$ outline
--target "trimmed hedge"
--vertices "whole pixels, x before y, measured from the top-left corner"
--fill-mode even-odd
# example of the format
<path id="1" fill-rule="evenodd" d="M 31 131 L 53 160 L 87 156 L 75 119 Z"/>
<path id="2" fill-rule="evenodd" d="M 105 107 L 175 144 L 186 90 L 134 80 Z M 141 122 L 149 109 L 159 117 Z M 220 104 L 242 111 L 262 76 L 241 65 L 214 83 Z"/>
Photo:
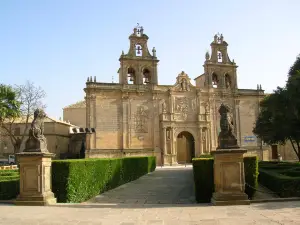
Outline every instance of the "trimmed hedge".
<path id="1" fill-rule="evenodd" d="M 300 197 L 300 163 L 278 162 L 260 162 L 259 165 L 260 169 L 259 170 L 260 173 L 259 178 L 259 182 L 266 187 L 272 191 L 276 193 L 281 197 Z"/>
<path id="2" fill-rule="evenodd" d="M 258 157 L 256 156 L 246 156 L 248 157 L 244 157 L 244 161 L 245 179 L 246 184 L 245 187 L 245 193 L 248 195 L 249 199 L 252 199 L 258 187 L 258 177 L 259 173 L 258 168 Z"/>
<path id="3" fill-rule="evenodd" d="M 56 197 L 58 202 L 72 202 L 76 203 L 85 201 L 101 193 L 136 179 L 146 174 L 155 170 L 156 166 L 156 157 L 128 157 L 124 158 L 100 159 L 59 160 L 52 161 L 52 190 Z"/>
<path id="4" fill-rule="evenodd" d="M 59 202 L 81 202 L 91 198 L 98 194 L 140 177 L 155 170 L 156 166 L 156 157 L 127 157 L 129 158 L 115 159 L 89 159 L 67 160 L 54 160 L 52 163 L 52 190 Z M 19 193 L 19 174 L 18 170 L 6 170 L 0 172 L 0 200 L 7 200 L 16 198 Z"/>
<path id="5" fill-rule="evenodd" d="M 207 203 L 211 201 L 211 198 L 214 191 L 214 174 L 213 167 L 214 159 L 210 157 L 211 158 L 208 157 L 204 158 L 196 158 L 192 160 L 193 165 L 193 169 L 195 193 L 196 201 L 199 203 Z"/>
<path id="6" fill-rule="evenodd" d="M 17 170 L 0 170 L 0 200 L 7 200 L 11 199 L 16 198 L 19 192 L 19 171 Z"/>
<path id="7" fill-rule="evenodd" d="M 212 195 L 214 191 L 214 174 L 213 167 L 214 161 L 213 156 L 209 155 L 205 155 L 198 158 L 193 159 L 193 170 L 195 187 L 195 191 L 196 201 L 199 203 L 210 203 Z M 244 158 L 245 180 L 246 183 L 245 188 L 245 192 L 248 196 L 250 200 L 254 195 L 258 186 L 258 158 L 255 156 L 248 156 Z"/>

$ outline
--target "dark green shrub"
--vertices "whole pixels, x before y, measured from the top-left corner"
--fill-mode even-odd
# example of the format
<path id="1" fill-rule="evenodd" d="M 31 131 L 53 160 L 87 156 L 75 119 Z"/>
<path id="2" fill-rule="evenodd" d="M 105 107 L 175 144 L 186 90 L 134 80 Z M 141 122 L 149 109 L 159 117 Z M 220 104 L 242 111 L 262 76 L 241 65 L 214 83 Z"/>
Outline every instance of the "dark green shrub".
<path id="1" fill-rule="evenodd" d="M 245 179 L 246 184 L 245 187 L 245 192 L 248 196 L 249 199 L 252 199 L 258 187 L 258 173 L 259 175 L 258 168 L 258 158 L 255 156 L 251 156 L 247 157 L 244 157 L 244 161 Z"/>
<path id="2" fill-rule="evenodd" d="M 194 185 L 195 190 L 196 200 L 199 203 L 209 203 L 211 200 L 212 194 L 214 191 L 214 176 L 213 167 L 214 159 L 212 158 L 196 158 L 192 160 L 193 165 Z"/>
<path id="3" fill-rule="evenodd" d="M 155 170 L 156 164 L 155 157 L 127 157 L 125 158 L 101 159 L 89 159 L 67 160 L 57 160 L 52 162 L 52 189 L 59 203 L 60 202 L 81 202 L 89 199 L 107 190 L 109 190 L 123 184 L 136 179 L 146 174 Z"/>
<path id="4" fill-rule="evenodd" d="M 272 191 L 276 193 L 281 197 L 300 197 L 300 177 L 295 177 L 287 176 L 271 170 L 269 169 L 264 169 L 260 168 L 259 171 L 259 183 L 260 183 L 271 190 Z"/>
<path id="5" fill-rule="evenodd" d="M 299 171 L 291 170 L 293 171 L 288 171 L 281 173 L 281 174 L 292 177 L 300 177 L 300 171 Z"/>
<path id="6" fill-rule="evenodd" d="M 8 200 L 16 198 L 19 193 L 19 178 L 17 178 L 11 177 L 13 178 L 8 178 L 4 180 L 0 180 L 0 200 Z"/>

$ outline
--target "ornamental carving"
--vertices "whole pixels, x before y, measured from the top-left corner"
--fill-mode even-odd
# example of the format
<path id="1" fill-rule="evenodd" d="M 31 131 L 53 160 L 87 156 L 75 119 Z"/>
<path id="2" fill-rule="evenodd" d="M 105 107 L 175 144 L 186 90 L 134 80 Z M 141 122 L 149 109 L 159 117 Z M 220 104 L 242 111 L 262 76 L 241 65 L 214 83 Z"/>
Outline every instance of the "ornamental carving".
<path id="1" fill-rule="evenodd" d="M 176 91 L 187 92 L 185 91 L 190 91 L 191 89 L 192 84 L 190 83 L 190 79 L 187 74 L 183 71 L 177 76 L 177 80 L 175 84 L 173 89 Z"/>
<path id="2" fill-rule="evenodd" d="M 148 126 L 147 128 L 148 123 L 149 115 L 148 117 L 148 112 L 146 111 L 144 106 L 139 106 L 135 115 L 135 132 L 138 133 L 147 133 L 148 131 Z"/>
<path id="3" fill-rule="evenodd" d="M 189 106 L 188 105 L 188 99 L 185 97 L 180 97 L 182 98 L 177 97 L 176 99 L 175 97 L 175 113 L 179 113 L 179 115 L 175 115 L 175 120 L 180 119 L 185 120 L 187 119 Z"/>
<path id="4" fill-rule="evenodd" d="M 167 105 L 165 101 L 163 101 L 162 106 L 162 111 L 163 113 L 167 113 Z"/>

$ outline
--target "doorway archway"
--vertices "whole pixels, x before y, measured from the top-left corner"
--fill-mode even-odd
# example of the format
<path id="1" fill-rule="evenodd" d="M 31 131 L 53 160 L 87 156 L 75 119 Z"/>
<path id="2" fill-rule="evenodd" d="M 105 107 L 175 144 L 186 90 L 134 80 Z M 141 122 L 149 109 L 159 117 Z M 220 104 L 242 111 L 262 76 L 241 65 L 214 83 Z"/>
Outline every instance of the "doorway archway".
<path id="1" fill-rule="evenodd" d="M 191 163 L 193 158 L 195 157 L 195 142 L 194 138 L 192 134 L 186 131 L 182 131 L 184 132 L 179 133 L 177 137 L 177 162 L 180 163 Z"/>

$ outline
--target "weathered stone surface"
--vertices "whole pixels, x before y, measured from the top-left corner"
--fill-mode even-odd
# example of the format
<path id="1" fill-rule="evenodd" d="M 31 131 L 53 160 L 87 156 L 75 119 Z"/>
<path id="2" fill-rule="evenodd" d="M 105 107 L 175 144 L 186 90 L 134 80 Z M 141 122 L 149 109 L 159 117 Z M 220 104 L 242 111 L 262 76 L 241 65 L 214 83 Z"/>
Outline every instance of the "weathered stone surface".
<path id="1" fill-rule="evenodd" d="M 17 156 L 19 161 L 20 169 L 20 193 L 15 202 L 16 205 L 50 205 L 56 203 L 56 199 L 51 189 L 51 158 L 55 155 L 50 153 L 32 152 L 18 153 Z"/>
<path id="2" fill-rule="evenodd" d="M 245 177 L 243 157 L 247 150 L 243 149 L 219 149 L 211 153 L 214 155 L 214 178 L 215 192 L 213 193 L 212 202 L 215 205 L 223 205 L 246 204 L 250 204 L 248 197 L 244 192 L 245 190 Z"/>
<path id="3" fill-rule="evenodd" d="M 205 205 L 160 205 L 162 204 L 150 205 L 114 204 L 115 205 L 93 204 L 68 204 L 65 206 L 59 205 L 47 207 L 24 207 L 26 206 L 13 207 L 9 205 L 0 205 L 0 217 L 1 215 L 0 225 L 13 225 L 17 224 L 28 225 L 71 225 L 75 224 L 79 225 L 118 225 L 123 224 L 146 225 L 152 224 L 175 225 L 179 224 L 182 225 L 235 225 L 272 224 L 277 225 L 281 224 L 288 225 L 295 225 L 300 223 L 300 202 L 277 202 L 275 203 L 253 204 L 249 206 L 222 206 L 216 207 Z"/>

